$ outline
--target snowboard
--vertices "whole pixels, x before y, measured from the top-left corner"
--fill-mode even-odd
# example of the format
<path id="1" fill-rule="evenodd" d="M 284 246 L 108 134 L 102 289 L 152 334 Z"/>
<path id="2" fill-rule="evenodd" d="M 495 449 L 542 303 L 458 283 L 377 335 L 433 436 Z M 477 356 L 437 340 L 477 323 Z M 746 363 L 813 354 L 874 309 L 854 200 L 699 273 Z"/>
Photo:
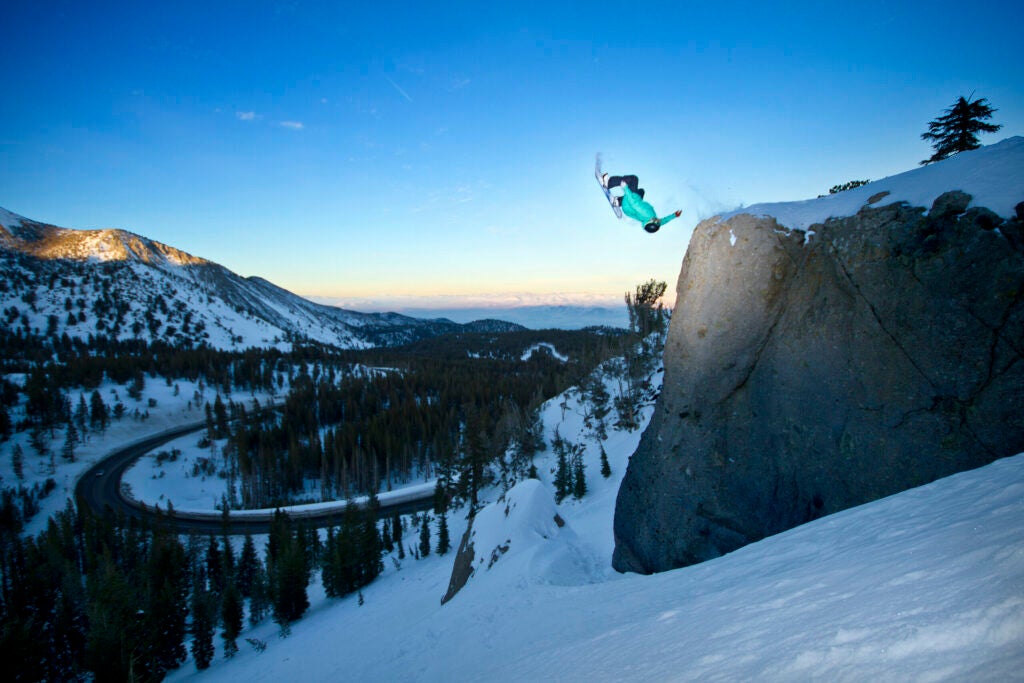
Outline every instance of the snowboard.
<path id="1" fill-rule="evenodd" d="M 624 216 L 621 209 L 615 202 L 608 188 L 603 185 L 601 181 L 602 172 L 601 163 L 601 155 L 597 153 L 595 165 L 595 177 L 615 215 L 620 219 Z"/>

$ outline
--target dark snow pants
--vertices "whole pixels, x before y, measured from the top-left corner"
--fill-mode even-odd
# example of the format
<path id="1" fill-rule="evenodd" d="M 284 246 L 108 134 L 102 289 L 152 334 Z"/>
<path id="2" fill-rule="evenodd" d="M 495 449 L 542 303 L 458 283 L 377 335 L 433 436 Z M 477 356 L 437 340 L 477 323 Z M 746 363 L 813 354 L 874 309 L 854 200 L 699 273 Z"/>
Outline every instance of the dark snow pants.
<path id="1" fill-rule="evenodd" d="M 609 188 L 619 187 L 623 182 L 636 194 L 643 198 L 645 193 L 644 190 L 639 188 L 639 181 L 637 175 L 628 175 L 624 176 L 611 176 L 608 178 L 607 187 Z"/>

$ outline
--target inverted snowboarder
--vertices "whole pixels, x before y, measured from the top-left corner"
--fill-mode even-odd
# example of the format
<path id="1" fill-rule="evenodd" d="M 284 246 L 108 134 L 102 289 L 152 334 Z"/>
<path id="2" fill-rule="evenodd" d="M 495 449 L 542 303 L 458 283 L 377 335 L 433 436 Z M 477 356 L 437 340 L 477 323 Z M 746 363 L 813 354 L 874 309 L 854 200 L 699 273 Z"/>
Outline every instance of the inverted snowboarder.
<path id="1" fill-rule="evenodd" d="M 660 227 L 681 215 L 681 209 L 660 218 L 651 204 L 644 200 L 645 191 L 639 187 L 639 181 L 637 175 L 611 176 L 601 171 L 600 162 L 600 156 L 598 156 L 595 168 L 595 174 L 613 210 L 620 219 L 623 214 L 640 222 L 648 233 L 656 233 Z"/>

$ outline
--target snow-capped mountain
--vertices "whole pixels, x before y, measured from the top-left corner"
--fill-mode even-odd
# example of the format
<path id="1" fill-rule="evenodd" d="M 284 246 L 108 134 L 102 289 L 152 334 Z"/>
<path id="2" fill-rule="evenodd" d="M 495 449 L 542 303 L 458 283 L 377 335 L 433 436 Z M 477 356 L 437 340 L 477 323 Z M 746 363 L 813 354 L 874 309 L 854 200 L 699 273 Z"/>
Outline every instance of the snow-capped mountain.
<path id="1" fill-rule="evenodd" d="M 81 338 L 103 334 L 121 339 L 139 338 L 191 345 L 205 343 L 221 349 L 284 345 L 304 339 L 346 348 L 392 345 L 461 330 L 503 331 L 521 328 L 511 323 L 488 321 L 461 325 L 445 319 L 423 320 L 393 313 L 358 313 L 309 301 L 258 277 L 244 278 L 218 264 L 124 230 L 74 230 L 37 222 L 0 208 L 0 324 L 9 329 Z"/>

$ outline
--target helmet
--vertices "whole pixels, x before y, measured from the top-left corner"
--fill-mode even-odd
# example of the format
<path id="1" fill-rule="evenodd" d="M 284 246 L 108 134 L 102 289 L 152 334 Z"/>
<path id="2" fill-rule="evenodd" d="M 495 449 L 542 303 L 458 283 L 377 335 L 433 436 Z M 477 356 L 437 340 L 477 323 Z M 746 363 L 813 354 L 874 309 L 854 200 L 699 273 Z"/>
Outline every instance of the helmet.
<path id="1" fill-rule="evenodd" d="M 650 221 L 644 225 L 644 230 L 650 233 L 654 233 L 658 231 L 661 227 L 661 223 L 659 219 L 655 218 Z"/>

